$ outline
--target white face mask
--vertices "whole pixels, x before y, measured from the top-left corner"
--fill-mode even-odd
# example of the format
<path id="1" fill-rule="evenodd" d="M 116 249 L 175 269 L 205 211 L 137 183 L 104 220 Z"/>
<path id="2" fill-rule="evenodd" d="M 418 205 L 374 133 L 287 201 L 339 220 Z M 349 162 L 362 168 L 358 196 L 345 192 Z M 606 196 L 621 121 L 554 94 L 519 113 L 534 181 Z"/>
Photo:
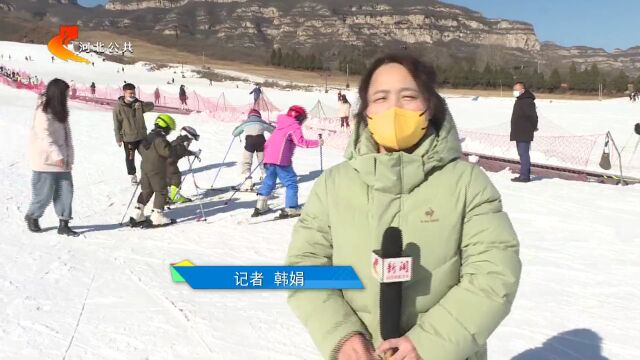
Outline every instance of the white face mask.
<path id="1" fill-rule="evenodd" d="M 131 103 L 136 100 L 136 97 L 128 97 L 124 100 L 126 100 L 126 102 Z"/>
<path id="2" fill-rule="evenodd" d="M 517 97 L 516 98 L 520 96 L 521 95 L 519 91 L 514 90 L 513 93 L 513 97 Z"/>

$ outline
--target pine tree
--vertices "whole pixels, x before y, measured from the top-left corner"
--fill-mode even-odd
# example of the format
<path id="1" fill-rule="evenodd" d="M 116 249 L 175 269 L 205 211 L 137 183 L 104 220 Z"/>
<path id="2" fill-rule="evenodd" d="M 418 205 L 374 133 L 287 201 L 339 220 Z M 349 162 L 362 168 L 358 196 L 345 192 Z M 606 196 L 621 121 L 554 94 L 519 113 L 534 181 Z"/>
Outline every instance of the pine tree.
<path id="1" fill-rule="evenodd" d="M 278 47 L 276 52 L 275 63 L 276 66 L 282 66 L 283 62 L 283 58 L 282 49 L 279 47 Z"/>
<path id="2" fill-rule="evenodd" d="M 277 53 L 275 49 L 276 48 L 272 49 L 270 56 L 270 60 L 269 64 L 271 65 L 279 65 L 277 64 L 276 64 L 277 58 Z"/>
<path id="3" fill-rule="evenodd" d="M 589 72 L 590 74 L 589 81 L 590 79 L 589 86 L 589 91 L 597 91 L 599 87 L 601 76 L 598 66 L 594 63 L 591 67 Z"/>
<path id="4" fill-rule="evenodd" d="M 569 73 L 568 78 L 569 86 L 572 90 L 574 88 L 575 84 L 578 79 L 576 78 L 578 77 L 577 68 L 574 62 L 572 62 L 569 69 Z"/>
<path id="5" fill-rule="evenodd" d="M 481 85 L 485 87 L 495 87 L 494 74 L 495 76 L 494 71 L 492 67 L 489 63 L 487 63 L 482 73 L 482 76 Z"/>
<path id="6" fill-rule="evenodd" d="M 314 53 L 311 53 L 308 57 L 306 67 L 307 70 L 313 70 L 315 65 L 316 59 L 316 57 Z"/>
<path id="7" fill-rule="evenodd" d="M 547 90 L 552 91 L 560 89 L 560 88 L 562 84 L 562 79 L 559 70 L 556 68 L 554 68 L 549 77 L 547 83 Z"/>
<path id="8" fill-rule="evenodd" d="M 618 92 L 622 92 L 627 91 L 629 82 L 629 78 L 626 73 L 622 70 L 620 70 L 618 74 L 616 76 L 612 81 L 612 89 Z"/>
<path id="9" fill-rule="evenodd" d="M 543 73 L 539 73 L 535 67 L 532 72 L 528 77 L 527 82 L 527 86 L 534 91 L 537 90 L 543 89 L 545 86 L 545 78 Z"/>
<path id="10" fill-rule="evenodd" d="M 500 86 L 501 83 L 503 87 L 510 87 L 513 85 L 514 81 L 514 75 L 510 69 L 501 67 L 497 70 L 496 75 L 498 83 L 497 85 Z"/>
<path id="11" fill-rule="evenodd" d="M 323 62 L 321 56 L 317 56 L 316 59 L 316 61 L 314 65 L 314 69 L 317 70 L 321 70 L 323 67 Z"/>
<path id="12" fill-rule="evenodd" d="M 293 58 L 293 63 L 292 67 L 295 69 L 300 69 L 304 67 L 304 61 L 301 55 L 294 49 L 293 54 L 292 52 Z"/>

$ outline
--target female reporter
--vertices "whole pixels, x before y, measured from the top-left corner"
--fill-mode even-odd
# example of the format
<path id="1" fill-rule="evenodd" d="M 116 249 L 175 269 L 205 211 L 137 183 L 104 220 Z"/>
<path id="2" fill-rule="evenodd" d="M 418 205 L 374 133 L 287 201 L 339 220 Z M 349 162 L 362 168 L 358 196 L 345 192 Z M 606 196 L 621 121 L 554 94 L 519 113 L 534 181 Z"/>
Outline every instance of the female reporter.
<path id="1" fill-rule="evenodd" d="M 364 284 L 364 290 L 297 290 L 290 293 L 289 304 L 305 326 L 324 357 L 330 359 L 371 359 L 385 351 L 395 349 L 393 360 L 432 359 L 442 360 L 487 359 L 486 340 L 509 312 L 516 293 L 521 269 L 518 240 L 507 214 L 503 212 L 500 195 L 484 172 L 476 165 L 460 160 L 461 150 L 457 130 L 444 100 L 435 90 L 436 76 L 434 69 L 409 54 L 383 56 L 374 61 L 362 79 L 359 90 L 360 104 L 352 137 L 346 152 L 346 161 L 326 171 L 316 182 L 293 232 L 287 262 L 291 265 L 352 265 Z M 379 284 L 371 274 L 371 252 L 380 248 L 382 233 L 390 226 L 397 226 L 403 231 L 404 255 L 413 257 L 414 267 L 411 281 L 403 283 L 401 329 L 404 336 L 383 342 L 380 335 Z"/>

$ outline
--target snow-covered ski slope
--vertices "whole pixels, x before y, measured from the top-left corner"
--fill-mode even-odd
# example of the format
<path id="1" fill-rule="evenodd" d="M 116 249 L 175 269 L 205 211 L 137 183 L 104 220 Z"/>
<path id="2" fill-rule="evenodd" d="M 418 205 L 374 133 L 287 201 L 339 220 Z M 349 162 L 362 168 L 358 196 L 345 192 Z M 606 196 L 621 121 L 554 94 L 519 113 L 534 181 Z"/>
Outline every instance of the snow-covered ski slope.
<path id="1" fill-rule="evenodd" d="M 73 173 L 75 190 L 73 226 L 83 234 L 78 238 L 62 238 L 54 232 L 57 221 L 51 207 L 40 222 L 48 230 L 43 234 L 29 234 L 22 219 L 30 201 L 30 171 L 27 154 L 28 137 L 36 99 L 34 94 L 0 86 L 0 184 L 4 200 L 0 207 L 0 358 L 23 359 L 231 359 L 321 359 L 306 331 L 287 307 L 284 291 L 194 291 L 184 284 L 172 284 L 168 264 L 187 259 L 199 265 L 282 265 L 295 219 L 246 226 L 256 196 L 239 192 L 226 208 L 224 204 L 229 194 L 220 194 L 203 201 L 207 222 L 196 222 L 198 204 L 187 204 L 168 212 L 181 223 L 167 228 L 147 230 L 123 228 L 117 226 L 133 191 L 126 173 L 123 150 L 115 145 L 110 112 L 71 102 L 71 122 L 77 157 Z M 520 238 L 523 269 L 520 289 L 511 314 L 489 340 L 489 358 L 526 360 L 541 359 L 635 359 L 639 350 L 640 328 L 640 261 L 640 186 L 621 187 L 546 179 L 526 184 L 511 184 L 509 172 L 489 174 L 502 194 L 505 207 Z M 194 165 L 197 184 L 208 188 L 218 168 L 223 167 L 215 187 L 236 185 L 240 178 L 238 165 L 243 144 L 235 141 L 225 163 L 220 163 L 230 143 L 233 124 L 220 123 L 197 114 L 177 117 L 178 126 L 193 125 L 201 134 L 202 162 Z M 640 109 L 621 100 L 598 102 L 553 101 L 543 115 L 577 134 L 610 130 L 625 139 Z M 46 47 L 0 42 L 3 64 L 26 70 L 50 80 L 56 76 L 81 83 L 121 84 L 113 64 L 96 62 L 96 69 L 80 64 L 51 63 Z M 454 98 L 448 99 L 458 124 L 469 129 L 508 123 L 512 99 L 482 99 L 478 102 Z M 319 149 L 297 149 L 293 163 L 301 178 L 300 197 L 303 203 L 319 170 Z M 232 101 L 246 103 L 251 84 L 216 83 L 210 88 L 206 80 L 185 79 L 186 86 L 215 95 L 223 90 Z M 332 103 L 336 94 L 279 91 L 266 89 L 268 96 L 283 109 L 294 100 L 308 106 L 319 98 Z M 127 80 L 146 87 L 164 84 L 172 72 L 146 72 L 142 66 L 125 66 Z M 324 149 L 324 167 L 343 161 L 341 151 Z M 184 186 L 186 195 L 197 195 L 190 175 Z M 274 204 L 282 204 L 284 192 L 280 189 Z M 37 61 L 29 63 L 23 60 L 29 53 Z M 145 116 L 150 128 L 155 113 Z M 10 51 L 14 60 L 6 61 Z"/>

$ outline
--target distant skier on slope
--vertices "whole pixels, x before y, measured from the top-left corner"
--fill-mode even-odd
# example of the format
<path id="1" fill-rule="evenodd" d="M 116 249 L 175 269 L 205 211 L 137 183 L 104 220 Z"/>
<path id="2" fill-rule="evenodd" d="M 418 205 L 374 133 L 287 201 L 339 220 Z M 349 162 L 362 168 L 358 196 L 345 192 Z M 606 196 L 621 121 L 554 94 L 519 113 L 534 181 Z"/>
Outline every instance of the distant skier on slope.
<path id="1" fill-rule="evenodd" d="M 256 84 L 253 90 L 249 93 L 250 95 L 253 94 L 254 102 L 254 108 L 255 108 L 262 94 L 261 84 Z"/>

